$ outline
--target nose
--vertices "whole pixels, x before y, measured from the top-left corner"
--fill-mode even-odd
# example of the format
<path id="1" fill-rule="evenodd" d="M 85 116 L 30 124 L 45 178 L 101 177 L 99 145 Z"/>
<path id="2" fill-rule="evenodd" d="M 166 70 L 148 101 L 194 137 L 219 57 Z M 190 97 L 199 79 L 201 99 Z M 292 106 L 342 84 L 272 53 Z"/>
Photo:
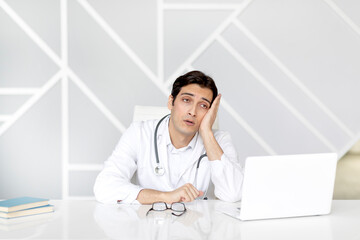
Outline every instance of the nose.
<path id="1" fill-rule="evenodd" d="M 193 117 L 196 117 L 196 106 L 194 103 L 190 108 L 188 114 Z"/>

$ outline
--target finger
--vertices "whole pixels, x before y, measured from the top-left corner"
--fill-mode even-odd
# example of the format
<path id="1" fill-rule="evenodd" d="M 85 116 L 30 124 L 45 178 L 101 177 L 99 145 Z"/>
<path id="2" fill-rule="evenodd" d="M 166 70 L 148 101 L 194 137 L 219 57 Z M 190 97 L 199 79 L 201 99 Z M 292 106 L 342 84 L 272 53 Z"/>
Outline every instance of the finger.
<path id="1" fill-rule="evenodd" d="M 192 193 L 193 193 L 193 195 L 196 199 L 198 197 L 200 193 L 195 187 L 195 186 L 190 183 L 187 184 L 187 185 Z"/>
<path id="2" fill-rule="evenodd" d="M 196 198 L 200 196 L 202 196 L 203 192 L 199 190 L 194 187 L 196 194 Z"/>
<path id="3" fill-rule="evenodd" d="M 220 101 L 221 95 L 219 94 L 215 99 L 210 108 L 208 112 L 209 116 L 211 116 L 213 122 L 215 119 L 220 105 Z"/>
<path id="4" fill-rule="evenodd" d="M 191 200 L 191 196 L 190 198 L 189 194 L 186 189 L 187 188 L 189 184 L 186 184 L 182 186 L 183 187 L 178 188 L 177 192 L 178 192 L 180 200 L 180 201 L 187 202 Z"/>
<path id="5" fill-rule="evenodd" d="M 215 98 L 213 102 L 213 105 L 217 104 L 220 100 L 221 96 L 221 94 L 218 94 Z"/>
<path id="6" fill-rule="evenodd" d="M 214 107 L 214 110 L 217 110 L 220 104 L 220 100 L 222 95 L 220 93 L 215 99 L 213 103 Z"/>
<path id="7" fill-rule="evenodd" d="M 203 191 L 199 191 L 199 196 L 197 197 L 200 197 L 204 195 L 204 192 Z"/>
<path id="8" fill-rule="evenodd" d="M 189 187 L 189 190 L 191 193 L 194 199 L 196 199 L 199 195 L 200 194 L 198 190 L 192 185 Z"/>
<path id="9" fill-rule="evenodd" d="M 192 200 L 191 199 L 191 195 L 190 197 L 189 193 L 185 187 L 182 192 L 183 203 L 184 202 L 191 202 Z"/>
<path id="10" fill-rule="evenodd" d="M 194 197 L 192 192 L 191 192 L 190 188 L 186 187 L 184 188 L 186 192 L 188 197 L 189 197 L 189 201 L 191 201 L 195 200 L 195 197 Z"/>
<path id="11" fill-rule="evenodd" d="M 218 94 L 215 100 L 218 102 L 220 102 L 220 100 L 222 96 L 222 94 Z"/>

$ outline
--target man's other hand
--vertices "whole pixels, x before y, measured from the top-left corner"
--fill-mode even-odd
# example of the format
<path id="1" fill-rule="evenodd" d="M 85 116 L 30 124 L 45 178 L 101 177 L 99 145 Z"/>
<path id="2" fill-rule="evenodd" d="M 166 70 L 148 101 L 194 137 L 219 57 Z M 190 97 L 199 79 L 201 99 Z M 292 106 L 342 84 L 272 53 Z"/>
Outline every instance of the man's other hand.
<path id="1" fill-rule="evenodd" d="M 192 184 L 188 183 L 184 185 L 173 191 L 165 193 L 165 198 L 167 203 L 180 202 L 189 202 L 193 201 L 198 197 L 200 197 L 204 195 L 205 194 L 201 191 L 198 191 Z"/>

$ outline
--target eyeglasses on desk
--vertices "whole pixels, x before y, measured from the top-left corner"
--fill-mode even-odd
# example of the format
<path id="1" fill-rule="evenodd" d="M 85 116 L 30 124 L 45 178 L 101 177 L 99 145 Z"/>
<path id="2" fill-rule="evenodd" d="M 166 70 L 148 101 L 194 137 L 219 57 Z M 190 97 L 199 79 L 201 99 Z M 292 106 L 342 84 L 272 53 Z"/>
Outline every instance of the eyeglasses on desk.
<path id="1" fill-rule="evenodd" d="M 186 212 L 186 208 L 184 203 L 178 202 L 172 203 L 169 208 L 168 205 L 164 202 L 157 202 L 153 203 L 151 208 L 150 208 L 146 214 L 146 217 L 150 211 L 164 211 L 169 209 L 173 211 L 172 214 L 173 215 L 178 217 L 182 215 Z"/>

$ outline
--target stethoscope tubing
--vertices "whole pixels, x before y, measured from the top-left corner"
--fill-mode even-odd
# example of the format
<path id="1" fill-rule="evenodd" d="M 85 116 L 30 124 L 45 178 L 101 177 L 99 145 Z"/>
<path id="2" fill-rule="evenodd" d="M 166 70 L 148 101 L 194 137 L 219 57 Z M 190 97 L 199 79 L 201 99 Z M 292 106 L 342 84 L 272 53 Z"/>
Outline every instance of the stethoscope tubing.
<path id="1" fill-rule="evenodd" d="M 159 161 L 158 151 L 157 138 L 158 129 L 160 125 L 161 122 L 167 117 L 171 115 L 172 114 L 168 114 L 166 115 L 161 119 L 160 120 L 156 126 L 154 134 L 154 138 L 155 152 L 157 166 L 159 166 L 160 162 Z"/>

